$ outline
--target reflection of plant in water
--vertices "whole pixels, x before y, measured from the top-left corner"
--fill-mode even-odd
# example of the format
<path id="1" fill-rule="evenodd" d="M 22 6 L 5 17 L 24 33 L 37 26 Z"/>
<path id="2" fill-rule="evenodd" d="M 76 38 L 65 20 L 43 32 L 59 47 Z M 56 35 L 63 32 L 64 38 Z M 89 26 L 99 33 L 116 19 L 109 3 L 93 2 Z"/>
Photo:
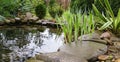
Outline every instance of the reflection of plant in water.
<path id="1" fill-rule="evenodd" d="M 26 40 L 24 35 L 28 33 L 25 33 L 25 31 L 20 29 L 13 29 L 15 30 L 8 29 L 4 29 L 6 30 L 2 30 L 0 31 L 1 33 L 1 42 L 4 46 L 8 47 L 14 44 L 14 45 L 18 45 L 20 47 L 28 43 Z"/>
<path id="2" fill-rule="evenodd" d="M 1 58 L 0 61 L 1 62 L 12 62 L 10 60 L 10 56 L 6 54 L 2 54 L 0 58 Z"/>
<path id="3" fill-rule="evenodd" d="M 58 29 L 60 28 L 56 29 L 52 28 L 51 27 L 50 32 L 55 33 L 58 35 L 61 35 L 62 29 Z"/>
<path id="4" fill-rule="evenodd" d="M 41 46 L 43 41 L 41 38 L 42 37 L 39 32 L 35 33 L 30 33 L 27 35 L 27 39 L 29 42 L 30 44 L 31 42 L 36 44 L 37 46 Z"/>
<path id="5" fill-rule="evenodd" d="M 18 46 L 21 47 L 27 44 L 28 42 L 29 44 L 32 40 L 33 42 L 34 43 L 39 46 L 41 46 L 43 41 L 42 38 L 47 38 L 45 39 L 52 37 L 52 33 L 49 33 L 49 31 L 44 34 L 41 34 L 43 33 L 36 30 L 31 30 L 27 32 L 25 31 L 27 30 L 15 29 L 14 30 L 8 29 L 4 29 L 6 30 L 1 30 L 2 34 L 1 32 L 1 38 L 0 36 L 1 40 L 0 40 L 4 46 L 8 47 L 13 45 L 13 44 Z M 48 36 L 46 36 L 47 33 Z M 30 32 L 32 33 L 27 33 Z M 33 31 L 34 31 L 34 32 L 33 33 Z"/>
<path id="6" fill-rule="evenodd" d="M 49 46 L 49 49 L 52 45 L 54 44 L 59 46 L 53 47 L 52 47 L 52 51 L 56 51 L 57 47 L 58 49 L 60 45 L 61 45 L 59 41 L 61 41 L 61 39 L 60 37 L 59 39 L 55 33 L 51 33 L 50 31 L 51 30 L 47 28 L 47 29 L 42 32 L 41 32 L 37 30 L 35 32 L 35 29 L 33 33 L 32 30 L 25 30 L 21 28 L 10 29 L 4 28 L 6 29 L 0 30 L 0 51 L 1 49 L 0 53 L 3 54 L 5 54 L 4 57 L 1 55 L 1 56 L 0 60 L 1 58 L 5 58 L 7 60 L 12 60 L 13 62 L 16 61 L 22 61 L 28 57 L 34 56 L 34 55 L 39 53 L 44 51 L 42 50 Z M 51 46 L 51 41 L 52 43 L 52 44 Z M 56 36 L 57 38 L 55 38 Z M 48 44 L 49 42 L 50 44 Z M 9 54 L 9 58 L 8 56 Z M 56 49 L 53 49 L 54 48 Z M 11 57 L 13 58 L 10 58 Z M 7 59 L 8 58 L 10 59 Z"/>

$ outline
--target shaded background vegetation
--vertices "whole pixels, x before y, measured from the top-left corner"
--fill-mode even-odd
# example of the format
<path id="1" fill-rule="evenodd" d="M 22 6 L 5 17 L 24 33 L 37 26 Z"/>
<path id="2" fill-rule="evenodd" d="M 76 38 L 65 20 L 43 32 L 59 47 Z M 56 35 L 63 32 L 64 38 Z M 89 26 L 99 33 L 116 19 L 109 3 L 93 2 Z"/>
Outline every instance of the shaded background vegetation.
<path id="1" fill-rule="evenodd" d="M 66 16 L 67 17 L 66 19 L 68 18 L 68 20 L 67 21 L 65 20 L 65 23 L 67 22 L 68 23 L 70 22 L 70 24 L 72 24 L 71 27 L 73 26 L 74 27 L 76 26 L 78 28 L 79 27 L 79 25 L 77 26 L 74 23 L 76 23 L 77 24 L 76 21 L 80 21 L 80 19 L 76 17 L 79 17 L 79 16 L 82 18 L 86 20 L 85 22 L 83 21 L 82 22 L 84 22 L 83 24 L 85 29 L 85 30 L 82 30 L 85 31 L 86 30 L 87 31 L 87 28 L 85 28 L 90 26 L 87 26 L 88 24 L 85 23 L 88 21 L 88 19 L 91 20 L 91 23 L 92 23 L 93 19 L 95 19 L 95 25 L 100 28 L 101 26 L 107 25 L 107 27 L 109 27 L 108 29 L 110 28 L 110 29 L 113 29 L 114 27 L 112 25 L 114 25 L 114 26 L 119 26 L 119 21 L 114 23 L 114 24 L 113 21 L 118 20 L 115 18 L 116 16 L 119 19 L 119 16 L 117 14 L 120 7 L 120 1 L 119 0 L 108 0 L 110 4 L 110 6 L 112 10 L 115 17 L 111 17 L 111 15 L 110 14 L 109 15 L 107 11 L 109 11 L 109 9 L 105 9 L 107 7 L 105 1 L 107 1 L 107 0 L 0 0 L 1 4 L 0 4 L 0 15 L 4 16 L 4 17 L 17 17 L 19 13 L 25 14 L 26 12 L 31 12 L 33 14 L 39 17 L 39 19 L 45 19 L 45 17 L 50 17 L 54 19 L 56 18 L 56 14 L 59 18 L 58 19 L 63 20 L 61 18 L 64 18 Z M 95 13 L 93 9 L 93 7 L 92 4 L 94 4 L 98 10 L 98 11 L 100 11 L 99 15 L 101 13 L 103 13 L 104 15 L 101 15 L 101 16 L 97 16 Z M 106 21 L 104 18 L 108 19 L 109 22 L 106 22 Z M 72 16 L 71 18 L 69 18 L 69 13 Z M 79 33 L 79 30 L 78 29 L 76 29 L 76 32 L 78 30 Z M 69 19 L 71 19 L 72 21 L 69 21 Z M 105 22 L 103 22 L 103 19 L 105 20 Z M 119 27 L 114 28 L 116 29 L 116 28 L 119 29 Z M 65 13 L 68 13 L 68 15 L 65 14 Z M 103 17 L 103 19 L 100 18 L 100 17 Z M 87 17 L 91 17 L 87 19 Z M 114 19 L 112 21 L 110 19 Z M 89 31 L 91 31 L 89 27 Z M 111 26 L 109 27 L 110 24 L 111 24 Z M 109 25 L 106 24 L 109 23 Z M 91 14 L 91 16 L 89 16 Z M 104 17 L 104 15 L 106 16 Z M 77 15 L 80 14 L 80 15 Z M 47 15 L 50 15 L 50 16 Z M 93 27 L 96 28 L 96 27 Z M 102 1 L 100 2 L 100 1 Z M 91 12 L 93 12 L 91 13 Z M 77 13 L 75 14 L 75 13 Z M 61 17 L 61 16 L 63 16 Z M 71 29 L 72 30 L 72 28 Z M 73 29 L 75 29 L 73 28 Z M 111 10 L 110 10 L 111 11 Z M 70 12 L 69 12 L 70 11 Z M 67 16 L 68 16 L 68 17 Z M 73 18 L 72 17 L 73 17 Z M 72 18 L 72 19 L 71 18 Z M 78 19 L 78 20 L 77 20 Z M 102 20 L 102 21 L 101 20 Z M 117 23 L 117 24 L 116 23 Z M 115 24 L 116 24 L 116 25 Z M 100 26 L 100 27 L 99 26 Z M 106 27 L 105 27 L 106 28 Z"/>
<path id="2" fill-rule="evenodd" d="M 83 12 L 87 12 L 91 10 L 92 10 L 92 4 L 94 3 L 98 9 L 99 10 L 102 12 L 105 12 L 105 8 L 104 10 L 99 1 L 99 0 L 0 0 L 1 4 L 0 5 L 0 14 L 4 16 L 16 16 L 18 11 L 21 10 L 23 12 L 30 11 L 34 12 L 35 7 L 40 4 L 42 4 L 46 5 L 44 4 L 45 2 L 48 7 L 49 5 L 49 11 L 52 17 L 56 17 L 55 16 L 53 13 L 57 14 L 58 13 L 62 13 L 63 11 L 63 9 L 67 9 L 69 6 L 70 5 L 71 10 L 79 9 Z M 111 6 L 115 15 L 116 15 L 120 6 L 120 1 L 118 0 L 109 0 Z M 101 0 L 102 1 L 104 0 Z"/>

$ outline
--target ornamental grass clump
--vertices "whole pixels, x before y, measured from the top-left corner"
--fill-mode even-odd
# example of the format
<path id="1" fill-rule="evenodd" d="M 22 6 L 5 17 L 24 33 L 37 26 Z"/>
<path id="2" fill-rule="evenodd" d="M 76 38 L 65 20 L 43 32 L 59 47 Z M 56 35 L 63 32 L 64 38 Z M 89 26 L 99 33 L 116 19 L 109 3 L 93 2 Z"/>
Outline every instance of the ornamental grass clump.
<path id="1" fill-rule="evenodd" d="M 112 10 L 108 0 L 104 0 L 104 2 L 100 2 L 102 1 L 100 0 L 99 1 L 105 10 L 106 12 L 105 11 L 106 15 L 100 13 L 100 11 L 98 11 L 98 10 L 94 4 L 93 5 L 93 9 L 95 13 L 95 15 L 99 18 L 101 23 L 98 23 L 102 26 L 98 28 L 100 29 L 98 30 L 110 30 L 116 33 L 120 31 L 120 8 L 117 15 L 118 16 L 114 16 L 114 14 Z"/>
<path id="2" fill-rule="evenodd" d="M 73 41 L 77 41 L 79 36 L 83 34 L 86 34 L 92 32 L 94 29 L 94 22 L 93 15 L 90 13 L 89 15 L 85 14 L 81 14 L 81 12 L 80 11 L 75 14 L 70 12 L 70 10 L 66 10 L 68 11 L 65 11 L 63 15 L 61 16 L 63 17 L 56 17 L 57 21 L 57 22 L 61 24 L 61 27 L 64 33 L 65 37 L 65 41 L 69 43 Z"/>

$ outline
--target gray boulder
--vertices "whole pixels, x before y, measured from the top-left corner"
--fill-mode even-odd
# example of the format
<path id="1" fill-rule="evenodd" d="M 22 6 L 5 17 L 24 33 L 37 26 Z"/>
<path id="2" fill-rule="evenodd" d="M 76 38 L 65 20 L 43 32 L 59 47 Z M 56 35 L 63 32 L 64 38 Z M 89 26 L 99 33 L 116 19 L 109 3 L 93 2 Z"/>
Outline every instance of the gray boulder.
<path id="1" fill-rule="evenodd" d="M 106 53 L 107 49 L 107 46 L 104 44 L 99 43 L 90 41 L 81 41 L 82 39 L 86 40 L 87 39 L 91 39 L 95 38 L 99 39 L 99 35 L 100 36 L 98 33 L 94 33 L 92 34 L 84 35 L 80 37 L 78 42 L 73 42 L 70 44 L 64 44 L 64 45 L 60 47 L 60 51 L 59 52 L 49 53 L 40 54 L 36 56 L 36 59 L 42 60 L 46 62 L 87 62 L 87 59 L 92 59 L 90 58 L 97 57 L 99 55 Z"/>
<path id="2" fill-rule="evenodd" d="M 79 36 L 79 41 L 77 42 L 73 42 L 70 44 L 64 44 L 60 49 L 60 51 L 65 52 L 72 55 L 79 57 L 84 57 L 82 58 L 89 59 L 94 57 L 98 57 L 96 56 L 103 54 L 107 52 L 107 45 L 100 43 L 89 41 L 80 41 L 82 40 L 93 39 L 94 38 L 99 39 L 100 35 L 97 33 L 92 33 L 94 34 L 90 34 L 84 35 L 80 37 Z"/>

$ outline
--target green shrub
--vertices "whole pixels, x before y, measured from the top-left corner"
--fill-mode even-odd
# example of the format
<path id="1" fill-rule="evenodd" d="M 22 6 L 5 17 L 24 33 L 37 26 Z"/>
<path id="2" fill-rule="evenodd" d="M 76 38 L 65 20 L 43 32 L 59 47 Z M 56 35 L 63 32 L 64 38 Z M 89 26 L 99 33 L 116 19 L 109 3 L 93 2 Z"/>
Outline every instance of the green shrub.
<path id="1" fill-rule="evenodd" d="M 19 3 L 21 3 L 21 8 L 20 6 L 21 12 L 23 12 L 24 13 L 32 11 L 33 7 L 33 4 L 36 4 L 34 3 L 32 3 L 30 0 L 23 0 Z"/>
<path id="2" fill-rule="evenodd" d="M 49 13 L 54 19 L 56 15 L 60 17 L 63 13 L 63 8 L 60 6 L 61 5 L 57 3 L 56 0 L 50 0 L 48 9 L 49 11 Z"/>
<path id="3" fill-rule="evenodd" d="M 38 4 L 40 5 L 36 6 L 35 11 L 36 15 L 41 19 L 45 17 L 46 13 L 46 6 L 43 4 Z"/>
<path id="4" fill-rule="evenodd" d="M 35 7 L 39 5 L 40 4 L 44 4 L 45 3 L 44 0 L 21 0 L 20 4 L 21 2 L 21 8 L 22 12 L 26 12 L 24 13 L 29 12 L 34 12 Z"/>
<path id="5" fill-rule="evenodd" d="M 50 0 L 49 4 L 50 8 L 52 5 L 53 7 L 56 2 L 55 0 Z"/>
<path id="6" fill-rule="evenodd" d="M 38 6 L 40 4 L 44 4 L 45 3 L 44 0 L 0 0 L 0 15 L 7 17 L 13 17 L 17 16 L 18 12 L 19 11 L 23 13 L 30 12 L 34 12 L 36 6 Z M 19 9 L 19 10 L 18 11 L 18 9 Z"/>
<path id="7" fill-rule="evenodd" d="M 0 15 L 7 17 L 11 16 L 9 17 L 14 16 L 15 16 L 17 12 L 19 7 L 20 7 L 19 0 L 0 0 Z"/>
<path id="8" fill-rule="evenodd" d="M 63 13 L 63 9 L 58 5 L 53 5 L 55 6 L 49 7 L 49 12 L 52 17 L 55 18 L 56 15 L 60 17 Z"/>

